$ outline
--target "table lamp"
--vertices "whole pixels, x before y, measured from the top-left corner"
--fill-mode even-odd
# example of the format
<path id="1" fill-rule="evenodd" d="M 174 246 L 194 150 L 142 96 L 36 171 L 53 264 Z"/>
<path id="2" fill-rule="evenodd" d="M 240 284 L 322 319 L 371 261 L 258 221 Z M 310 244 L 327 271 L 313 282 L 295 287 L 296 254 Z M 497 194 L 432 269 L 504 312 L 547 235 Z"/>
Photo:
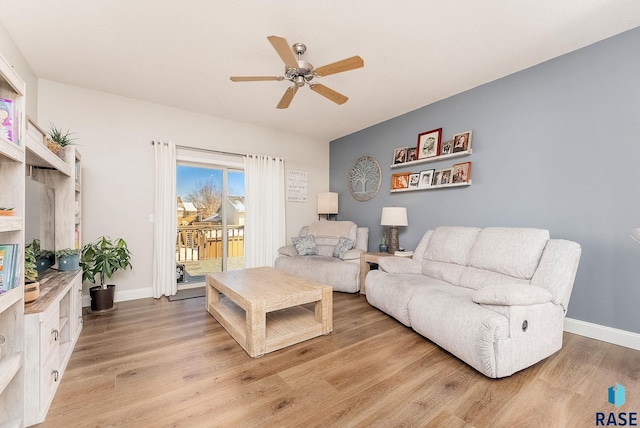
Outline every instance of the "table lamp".
<path id="1" fill-rule="evenodd" d="M 319 220 L 321 215 L 326 215 L 326 219 L 329 220 L 331 215 L 335 215 L 334 219 L 337 219 L 338 209 L 338 193 L 334 192 L 326 192 L 324 193 L 319 193 L 317 196 L 317 212 L 319 216 Z"/>
<path id="2" fill-rule="evenodd" d="M 381 226 L 389 226 L 389 233 L 388 242 L 389 244 L 388 253 L 393 254 L 399 250 L 398 226 L 408 226 L 407 211 L 405 207 L 383 207 L 381 218 Z"/>

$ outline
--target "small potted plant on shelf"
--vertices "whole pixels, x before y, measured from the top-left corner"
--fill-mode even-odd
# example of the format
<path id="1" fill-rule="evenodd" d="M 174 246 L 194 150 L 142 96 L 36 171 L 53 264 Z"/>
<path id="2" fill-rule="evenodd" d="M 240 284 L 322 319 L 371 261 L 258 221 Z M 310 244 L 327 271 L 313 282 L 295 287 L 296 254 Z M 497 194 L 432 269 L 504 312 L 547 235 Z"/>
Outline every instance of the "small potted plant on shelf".
<path id="1" fill-rule="evenodd" d="M 71 138 L 72 133 L 68 130 L 65 132 L 58 128 L 54 125 L 50 123 L 50 128 L 48 134 L 45 138 L 46 139 L 47 147 L 55 154 L 61 157 L 61 152 L 66 146 L 74 144 L 74 138 Z"/>
<path id="2" fill-rule="evenodd" d="M 45 250 L 41 248 L 39 239 L 35 239 L 30 243 L 26 247 L 31 249 L 35 257 L 36 263 L 36 268 L 39 275 L 41 275 L 55 263 L 55 253 L 50 250 Z"/>
<path id="3" fill-rule="evenodd" d="M 14 214 L 14 207 L 6 207 L 0 206 L 0 216 L 13 216 Z"/>
<path id="4" fill-rule="evenodd" d="M 79 261 L 81 250 L 77 249 L 66 248 L 64 249 L 58 250 L 54 253 L 58 260 L 58 269 L 61 271 L 68 271 L 75 270 L 79 268 Z"/>
<path id="5" fill-rule="evenodd" d="M 25 279 L 24 298 L 25 303 L 30 303 L 36 300 L 39 295 L 39 282 L 37 281 L 38 273 L 36 262 L 36 257 L 31 246 L 25 246 L 24 278 Z"/>
<path id="6" fill-rule="evenodd" d="M 115 284 L 105 284 L 105 277 L 110 278 L 116 271 L 132 268 L 131 261 L 132 255 L 127 246 L 127 243 L 121 238 L 113 239 L 103 236 L 90 243 L 85 245 L 82 250 L 82 256 L 80 260 L 80 264 L 83 270 L 83 281 L 89 281 L 95 285 L 98 276 L 100 284 L 90 288 L 91 304 L 91 313 L 101 313 L 115 309 L 114 302 L 115 288 Z"/>
<path id="7" fill-rule="evenodd" d="M 382 252 L 388 252 L 387 237 L 386 233 L 383 233 L 381 237 L 381 241 L 379 245 L 379 251 Z"/>

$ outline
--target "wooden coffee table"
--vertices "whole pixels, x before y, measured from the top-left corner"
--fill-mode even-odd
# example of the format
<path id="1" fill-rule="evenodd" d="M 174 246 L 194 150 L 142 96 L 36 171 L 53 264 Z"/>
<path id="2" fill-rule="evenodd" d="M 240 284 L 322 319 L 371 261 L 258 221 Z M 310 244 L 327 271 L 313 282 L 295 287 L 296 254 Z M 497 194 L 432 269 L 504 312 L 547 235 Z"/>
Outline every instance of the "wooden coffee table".
<path id="1" fill-rule="evenodd" d="M 251 357 L 258 357 L 270 352 L 322 335 L 329 334 L 332 330 L 332 287 L 269 267 L 261 267 L 221 272 L 215 272 L 206 274 L 206 309 L 231 335 Z M 315 311 L 299 306 L 315 301 Z"/>

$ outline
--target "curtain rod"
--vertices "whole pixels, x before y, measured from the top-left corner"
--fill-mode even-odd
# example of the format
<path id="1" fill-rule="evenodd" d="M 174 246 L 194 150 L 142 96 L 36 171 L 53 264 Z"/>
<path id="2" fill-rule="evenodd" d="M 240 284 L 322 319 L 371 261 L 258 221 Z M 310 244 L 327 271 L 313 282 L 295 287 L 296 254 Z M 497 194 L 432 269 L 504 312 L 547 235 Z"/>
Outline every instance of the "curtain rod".
<path id="1" fill-rule="evenodd" d="M 189 150 L 205 152 L 212 153 L 227 155 L 238 156 L 245 156 L 245 154 L 239 153 L 222 151 L 203 148 L 185 146 L 183 145 L 176 145 L 176 148 L 188 149 Z M 156 141 L 152 141 L 151 144 L 155 146 Z M 165 142 L 157 142 L 159 143 L 168 144 Z"/>

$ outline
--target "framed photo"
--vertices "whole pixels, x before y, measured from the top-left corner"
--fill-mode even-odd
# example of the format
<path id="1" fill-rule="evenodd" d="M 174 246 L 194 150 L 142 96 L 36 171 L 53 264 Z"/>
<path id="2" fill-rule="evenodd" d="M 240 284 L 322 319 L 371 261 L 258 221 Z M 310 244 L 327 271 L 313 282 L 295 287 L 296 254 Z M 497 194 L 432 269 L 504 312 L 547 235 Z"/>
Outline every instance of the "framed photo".
<path id="1" fill-rule="evenodd" d="M 402 189 L 407 189 L 409 184 L 409 178 L 410 172 L 400 173 L 392 174 L 391 179 L 391 190 Z"/>
<path id="2" fill-rule="evenodd" d="M 429 169 L 431 170 L 424 170 L 419 173 L 418 189 L 419 188 L 426 188 L 431 186 L 433 181 L 434 169 Z"/>
<path id="3" fill-rule="evenodd" d="M 432 184 L 434 186 L 446 185 L 451 183 L 452 168 L 436 170 L 435 169 Z"/>
<path id="4" fill-rule="evenodd" d="M 407 150 L 407 162 L 409 162 L 417 160 L 417 148 L 415 147 L 408 147 Z"/>
<path id="5" fill-rule="evenodd" d="M 419 184 L 420 174 L 421 173 L 413 173 L 409 175 L 409 181 L 408 188 L 411 189 L 417 189 Z"/>
<path id="6" fill-rule="evenodd" d="M 403 148 L 398 148 L 394 150 L 394 152 L 393 165 L 404 163 L 407 161 L 407 147 L 401 147 Z"/>
<path id="7" fill-rule="evenodd" d="M 454 140 L 449 140 L 441 143 L 440 155 L 445 155 L 453 153 L 453 148 Z"/>
<path id="8" fill-rule="evenodd" d="M 464 183 L 468 182 L 470 178 L 471 162 L 466 162 L 462 163 L 457 163 L 452 166 L 452 183 Z"/>
<path id="9" fill-rule="evenodd" d="M 417 151 L 418 159 L 422 159 L 427 158 L 438 156 L 441 140 L 442 128 L 438 128 L 433 130 L 422 133 L 418 135 Z"/>
<path id="10" fill-rule="evenodd" d="M 461 152 L 469 150 L 471 146 L 472 131 L 466 131 L 466 132 L 453 135 L 453 153 Z"/>

